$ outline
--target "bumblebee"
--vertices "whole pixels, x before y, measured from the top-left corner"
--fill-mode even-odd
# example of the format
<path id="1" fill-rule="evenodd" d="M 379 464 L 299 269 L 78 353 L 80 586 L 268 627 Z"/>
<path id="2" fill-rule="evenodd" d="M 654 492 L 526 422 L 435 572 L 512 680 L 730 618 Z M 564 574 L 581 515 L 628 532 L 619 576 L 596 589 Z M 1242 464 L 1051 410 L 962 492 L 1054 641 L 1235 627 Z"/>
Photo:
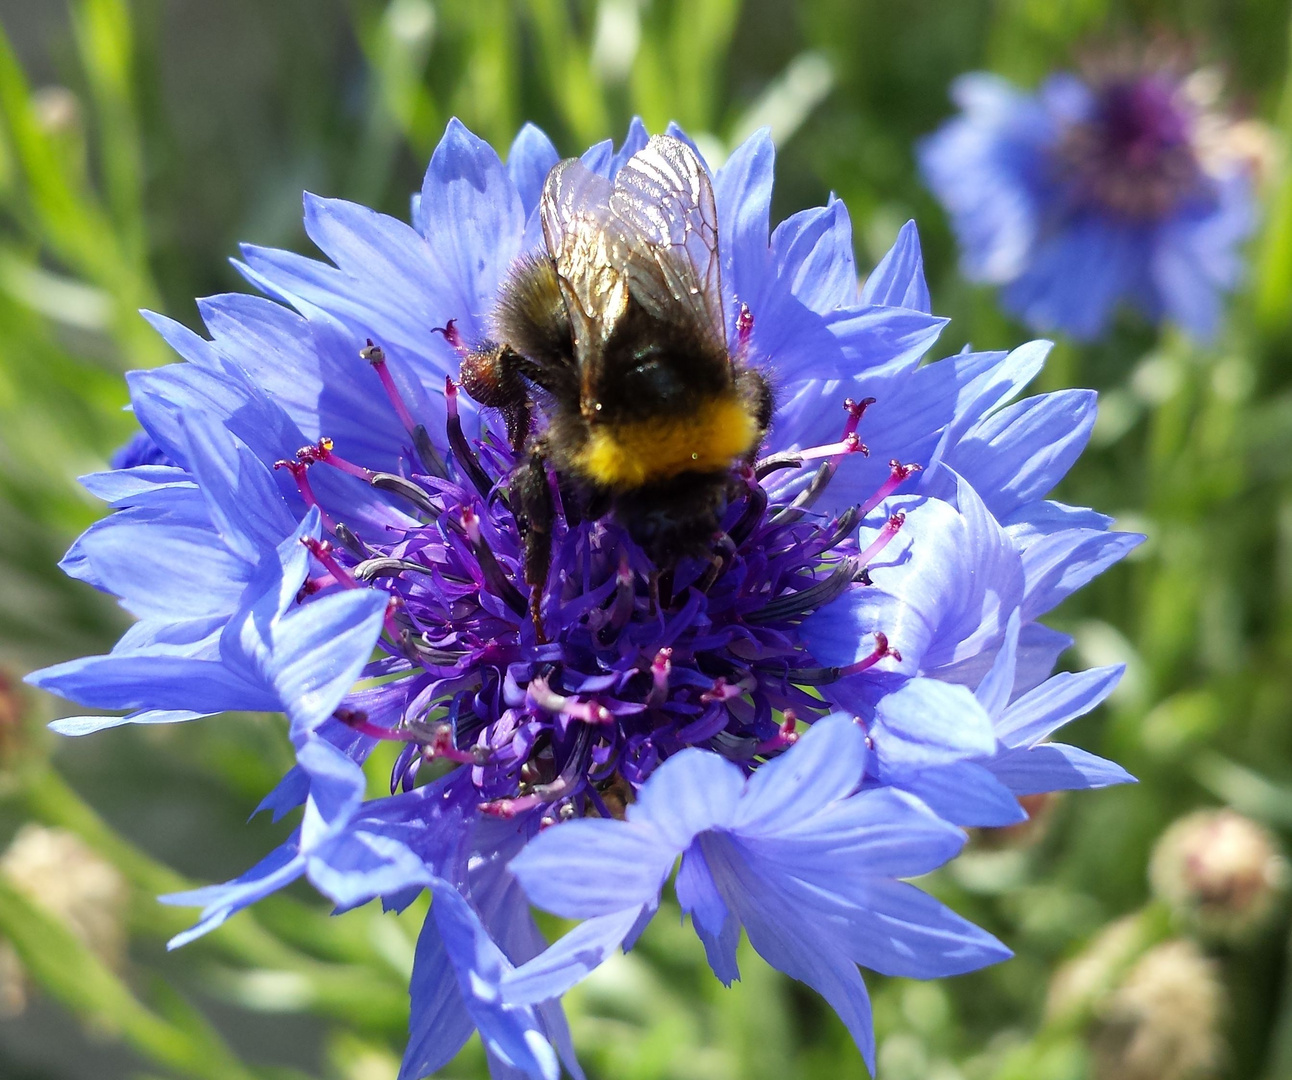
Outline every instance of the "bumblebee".
<path id="1" fill-rule="evenodd" d="M 502 411 L 514 448 L 525 455 L 511 488 L 526 529 L 525 570 L 535 625 L 542 635 L 537 607 L 550 570 L 553 503 L 547 468 L 555 473 L 565 502 L 591 518 L 609 513 L 663 570 L 684 555 L 705 553 L 718 531 L 734 463 L 755 453 L 769 425 L 773 403 L 766 378 L 727 347 L 715 199 L 707 172 L 688 144 L 670 136 L 655 136 L 609 181 L 573 158 L 559 162 L 546 177 L 539 210 L 546 250 L 519 258 L 503 286 L 492 319 L 495 340 L 470 351 L 462 363 L 462 386 L 477 402 Z"/>

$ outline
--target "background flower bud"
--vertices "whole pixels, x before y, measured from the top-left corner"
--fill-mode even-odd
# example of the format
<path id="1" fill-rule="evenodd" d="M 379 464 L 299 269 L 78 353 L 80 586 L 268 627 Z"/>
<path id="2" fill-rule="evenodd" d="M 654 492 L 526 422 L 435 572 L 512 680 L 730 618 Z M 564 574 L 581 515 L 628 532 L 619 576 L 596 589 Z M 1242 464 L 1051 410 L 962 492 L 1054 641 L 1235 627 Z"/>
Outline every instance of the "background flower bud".
<path id="1" fill-rule="evenodd" d="M 120 968 L 124 958 L 126 939 L 123 921 L 128 894 L 126 883 L 116 869 L 76 836 L 65 830 L 29 823 L 21 827 L 0 859 L 0 873 L 15 889 L 62 922 L 109 965 Z"/>
<path id="2" fill-rule="evenodd" d="M 1288 867 L 1275 839 L 1263 826 L 1229 809 L 1207 810 L 1191 813 L 1172 824 L 1157 842 L 1150 865 L 1150 880 L 1155 895 L 1169 906 L 1177 917 L 1207 936 L 1231 940 L 1242 938 L 1266 925 L 1288 886 Z"/>
<path id="3" fill-rule="evenodd" d="M 1223 1055 L 1223 1042 L 1219 1028 L 1225 1002 L 1224 991 L 1217 977 L 1216 965 L 1187 940 L 1171 940 L 1153 948 L 1136 963 L 1118 989 L 1100 1006 L 1091 1036 L 1094 1080 L 1197 1080 L 1214 1074 Z"/>

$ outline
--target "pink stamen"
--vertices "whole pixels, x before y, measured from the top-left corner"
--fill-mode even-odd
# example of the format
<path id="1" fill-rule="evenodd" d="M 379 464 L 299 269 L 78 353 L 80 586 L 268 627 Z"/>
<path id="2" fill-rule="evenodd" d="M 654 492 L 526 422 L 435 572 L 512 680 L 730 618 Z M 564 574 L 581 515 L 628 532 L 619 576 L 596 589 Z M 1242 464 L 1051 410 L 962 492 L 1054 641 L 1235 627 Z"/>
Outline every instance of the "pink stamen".
<path id="1" fill-rule="evenodd" d="M 301 497 L 307 506 L 319 509 L 321 523 L 327 531 L 335 531 L 335 523 L 319 503 L 308 477 L 308 462 L 281 460 L 274 463 L 274 470 L 286 468 L 291 474 L 296 484 Z"/>
<path id="2" fill-rule="evenodd" d="M 309 578 L 303 583 L 296 596 L 296 602 L 301 603 L 306 598 L 317 593 L 322 590 L 336 584 L 336 580 L 330 573 L 316 577 Z"/>
<path id="3" fill-rule="evenodd" d="M 672 666 L 671 661 L 673 650 L 668 646 L 658 651 L 651 667 L 653 686 L 647 697 L 647 705 L 659 705 L 667 699 Z"/>
<path id="4" fill-rule="evenodd" d="M 849 432 L 840 442 L 810 448 L 799 452 L 797 456 L 803 461 L 815 460 L 825 458 L 839 458 L 854 453 L 861 453 L 868 456 L 869 451 L 865 444 L 860 441 L 855 432 Z"/>
<path id="5" fill-rule="evenodd" d="M 858 426 L 868 407 L 876 401 L 872 396 L 857 402 L 850 398 L 845 399 L 844 407 L 849 413 L 849 418 L 845 425 L 844 434 L 845 438 L 856 431 Z"/>
<path id="6" fill-rule="evenodd" d="M 304 465 L 321 462 L 370 483 L 373 475 L 372 471 L 352 463 L 335 453 L 333 439 L 324 436 L 317 443 L 297 450 L 296 460 Z"/>
<path id="7" fill-rule="evenodd" d="M 620 630 L 630 619 L 633 609 L 635 597 L 634 584 L 634 575 L 626 555 L 621 553 L 620 563 L 616 575 L 616 593 L 607 615 L 605 626 L 614 631 Z"/>
<path id="8" fill-rule="evenodd" d="M 465 358 L 470 352 L 457 328 L 455 319 L 449 319 L 444 327 L 433 327 L 431 333 L 440 333 L 446 341 L 461 357 Z"/>
<path id="9" fill-rule="evenodd" d="M 784 713 L 784 719 L 776 735 L 756 745 L 754 749 L 754 755 L 766 755 L 793 745 L 797 742 L 799 737 L 796 731 L 797 718 L 793 710 L 786 709 Z"/>
<path id="10" fill-rule="evenodd" d="M 427 759 L 442 758 L 461 764 L 482 764 L 481 760 L 473 753 L 460 749 L 454 744 L 452 729 L 446 724 L 440 724 L 434 728 L 431 741 L 423 745 L 423 757 Z"/>
<path id="11" fill-rule="evenodd" d="M 885 658 L 891 658 L 898 662 L 902 659 L 901 654 L 898 650 L 890 648 L 887 636 L 881 632 L 875 632 L 875 647 L 870 655 L 850 665 L 840 668 L 840 677 L 857 674 L 863 672 Z"/>
<path id="12" fill-rule="evenodd" d="M 366 346 L 360 353 L 361 358 L 369 362 L 374 369 L 401 423 L 411 436 L 417 426 L 393 379 L 387 365 L 384 350 L 369 339 Z"/>
<path id="13" fill-rule="evenodd" d="M 458 386 L 451 376 L 445 376 L 445 392 L 447 415 L 449 420 L 457 419 L 459 415 L 458 403 L 457 399 L 458 395 Z"/>
<path id="14" fill-rule="evenodd" d="M 922 466 L 914 463 L 903 465 L 896 459 L 891 459 L 889 464 L 891 469 L 890 476 L 860 508 L 860 512 L 863 516 L 868 513 L 878 505 L 912 474 L 922 471 Z"/>
<path id="15" fill-rule="evenodd" d="M 748 305 L 742 302 L 739 311 L 736 322 L 737 340 L 736 349 L 739 354 L 744 355 L 748 350 L 754 325 L 754 318 Z"/>
<path id="16" fill-rule="evenodd" d="M 546 801 L 537 795 L 532 794 L 513 798 L 504 798 L 480 803 L 477 808 L 485 815 L 498 818 L 509 819 L 542 805 Z"/>
<path id="17" fill-rule="evenodd" d="M 348 570 L 335 557 L 331 544 L 325 541 L 321 542 L 307 536 L 301 541 L 307 548 L 312 556 L 329 571 L 336 583 L 348 589 L 360 588 L 359 583 Z"/>
<path id="18" fill-rule="evenodd" d="M 570 717 L 573 720 L 581 720 L 586 724 L 608 724 L 614 721 L 614 714 L 603 705 L 597 704 L 596 700 L 588 701 L 581 701 L 559 694 L 547 685 L 547 679 L 531 679 L 525 690 L 525 695 L 531 703 L 548 712 Z"/>
<path id="19" fill-rule="evenodd" d="M 728 701 L 739 697 L 748 690 L 752 690 L 756 684 L 752 684 L 749 680 L 743 679 L 735 683 L 728 683 L 724 677 L 717 677 L 710 689 L 700 694 L 700 701 L 705 704 Z"/>
<path id="20" fill-rule="evenodd" d="M 402 727 L 384 728 L 370 722 L 365 711 L 339 707 L 333 715 L 348 727 L 362 734 L 383 741 L 406 742 L 420 742 L 420 735 L 411 729 Z M 440 757 L 462 764 L 480 764 L 475 755 L 457 748 L 453 743 L 452 731 L 447 724 L 440 724 L 433 729 L 430 740 L 422 744 L 421 751 L 423 758 L 428 761 Z"/>
<path id="21" fill-rule="evenodd" d="M 338 708 L 333 715 L 348 727 L 362 734 L 379 740 L 404 742 L 413 741 L 413 735 L 407 731 L 395 728 L 385 728 L 371 723 L 364 711 L 346 708 Z"/>
<path id="22" fill-rule="evenodd" d="M 402 630 L 395 618 L 395 613 L 403 605 L 400 597 L 396 595 L 391 595 L 388 600 L 383 615 L 383 626 L 392 643 L 399 644 L 402 634 Z"/>
<path id="23" fill-rule="evenodd" d="M 899 511 L 890 516 L 871 545 L 861 552 L 857 560 L 860 565 L 866 566 L 880 553 L 897 534 L 903 526 L 906 516 L 904 511 Z"/>

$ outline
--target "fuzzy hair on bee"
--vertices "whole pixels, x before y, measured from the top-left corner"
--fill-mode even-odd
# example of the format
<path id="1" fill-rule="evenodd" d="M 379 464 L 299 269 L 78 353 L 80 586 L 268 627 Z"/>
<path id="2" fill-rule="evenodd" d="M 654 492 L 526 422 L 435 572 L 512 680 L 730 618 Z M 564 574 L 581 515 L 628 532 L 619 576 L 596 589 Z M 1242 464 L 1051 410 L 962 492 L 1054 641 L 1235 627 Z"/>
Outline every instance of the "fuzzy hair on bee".
<path id="1" fill-rule="evenodd" d="M 515 449 L 526 456 L 513 483 L 527 527 L 525 579 L 536 595 L 547 582 L 553 509 L 546 469 L 550 468 L 591 517 L 607 513 L 624 527 L 662 570 L 683 555 L 704 555 L 718 531 L 734 464 L 755 454 L 771 421 L 772 399 L 766 378 L 728 348 L 721 282 L 716 208 L 710 177 L 689 144 L 669 136 L 655 136 L 609 180 L 591 171 L 578 158 L 560 161 L 547 176 L 539 205 L 545 250 L 524 255 L 511 267 L 492 316 L 494 339 L 471 352 L 462 362 L 462 387 L 479 402 L 502 411 Z M 532 430 L 535 410 L 546 422 Z"/>

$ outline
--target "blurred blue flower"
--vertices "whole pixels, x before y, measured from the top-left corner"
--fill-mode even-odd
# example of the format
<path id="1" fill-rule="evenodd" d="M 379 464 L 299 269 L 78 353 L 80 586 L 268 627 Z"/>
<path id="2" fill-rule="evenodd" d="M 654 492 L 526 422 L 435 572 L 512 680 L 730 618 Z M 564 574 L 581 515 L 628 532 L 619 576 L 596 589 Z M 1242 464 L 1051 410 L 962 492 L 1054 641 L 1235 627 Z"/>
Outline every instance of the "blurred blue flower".
<path id="1" fill-rule="evenodd" d="M 1082 77 L 1054 74 L 1032 95 L 993 75 L 975 72 L 955 81 L 951 95 L 963 112 L 921 143 L 917 154 L 925 180 L 947 211 L 961 248 L 963 273 L 972 280 L 1001 285 L 1004 307 L 1038 330 L 1062 329 L 1083 340 L 1101 335 L 1118 303 L 1127 302 L 1153 321 L 1168 317 L 1202 339 L 1212 337 L 1220 321 L 1221 295 L 1235 286 L 1244 270 L 1240 247 L 1255 225 L 1252 148 L 1235 127 L 1211 109 L 1205 79 L 1181 77 L 1169 67 L 1144 65 Z"/>
<path id="2" fill-rule="evenodd" d="M 763 458 L 735 471 L 715 559 L 686 559 L 662 574 L 614 521 L 555 521 L 553 569 L 539 602 L 551 641 L 537 639 L 520 570 L 524 541 L 506 498 L 515 457 L 494 419 L 457 391 L 458 343 L 484 340 L 498 289 L 517 256 L 541 247 L 538 194 L 558 154 L 536 128 L 523 129 L 504 164 L 492 149 L 454 121 L 432 159 L 409 226 L 352 203 L 306 196 L 306 229 L 333 264 L 248 246 L 238 267 L 269 299 L 233 293 L 199 302 L 210 340 L 157 315 L 150 318 L 186 362 L 129 376 L 135 414 L 162 457 L 85 478 L 115 511 L 78 540 L 62 563 L 69 574 L 115 595 L 139 620 L 108 655 L 77 659 L 32 675 L 32 682 L 94 708 L 127 712 L 56 720 L 56 730 L 75 735 L 123 723 L 167 723 L 234 709 L 286 712 L 298 763 L 261 804 L 277 818 L 300 807 L 300 825 L 280 848 L 237 880 L 172 898 L 205 909 L 180 944 L 302 875 L 342 909 L 376 899 L 398 910 L 427 888 L 435 898 L 417 946 L 405 1080 L 439 1069 L 478 1028 L 497 1076 L 578 1074 L 558 996 L 611 949 L 636 940 L 676 855 L 685 854 L 678 888 L 721 978 L 731 980 L 739 926 L 773 964 L 818 988 L 841 1011 L 869 1061 L 872 1037 L 857 963 L 926 977 L 966 970 L 1006 955 L 998 944 L 900 881 L 952 858 L 963 840 L 955 825 L 1018 820 L 1014 791 L 1117 782 L 1116 767 L 1038 771 L 1031 747 L 1053 728 L 1024 707 L 1070 641 L 1035 620 L 1135 544 L 1100 515 L 1044 498 L 1081 452 L 1093 424 L 1094 396 L 1077 390 L 1013 402 L 1044 361 L 1044 343 L 920 364 L 945 322 L 932 315 L 913 225 L 859 289 L 847 212 L 836 199 L 769 228 L 774 150 L 766 131 L 752 137 L 714 175 L 728 328 L 775 384 L 777 408 Z M 827 866 L 835 892 L 816 896 L 813 920 L 774 919 L 764 887 L 792 903 Z M 382 741 L 399 745 L 388 797 L 365 800 L 364 760 Z M 589 919 L 549 949 L 533 921 L 530 900 Z M 608 177 L 647 142 L 638 122 L 621 149 L 600 143 L 583 160 Z M 543 871 L 553 844 L 576 853 L 564 878 Z"/>

